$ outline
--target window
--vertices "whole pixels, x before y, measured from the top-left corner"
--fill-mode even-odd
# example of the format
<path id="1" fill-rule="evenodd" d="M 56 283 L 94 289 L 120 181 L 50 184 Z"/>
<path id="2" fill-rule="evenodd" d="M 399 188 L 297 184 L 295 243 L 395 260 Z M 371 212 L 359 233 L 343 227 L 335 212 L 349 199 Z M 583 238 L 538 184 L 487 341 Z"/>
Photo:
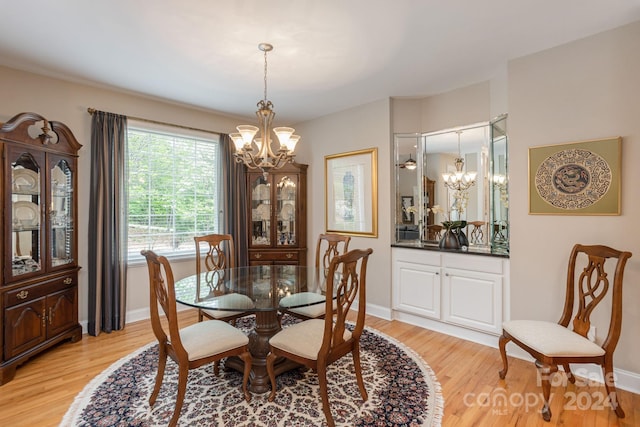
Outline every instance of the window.
<path id="1" fill-rule="evenodd" d="M 128 253 L 130 261 L 141 260 L 140 250 L 150 249 L 167 256 L 189 255 L 195 253 L 193 236 L 218 232 L 220 172 L 219 135 L 215 134 L 196 133 L 176 128 L 163 128 L 145 123 L 138 125 L 130 121 L 128 127 L 128 217 Z"/>

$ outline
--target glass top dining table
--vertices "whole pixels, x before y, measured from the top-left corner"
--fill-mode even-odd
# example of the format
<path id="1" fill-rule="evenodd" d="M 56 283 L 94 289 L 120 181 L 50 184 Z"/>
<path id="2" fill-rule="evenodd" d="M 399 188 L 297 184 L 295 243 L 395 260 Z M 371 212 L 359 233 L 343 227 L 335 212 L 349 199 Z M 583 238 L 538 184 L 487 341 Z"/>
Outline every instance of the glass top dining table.
<path id="1" fill-rule="evenodd" d="M 256 393 L 263 393 L 271 390 L 266 369 L 266 358 L 269 352 L 269 338 L 281 330 L 280 319 L 282 310 L 326 303 L 324 291 L 326 282 L 325 271 L 319 271 L 314 267 L 287 265 L 260 265 L 258 266 L 240 267 L 203 273 L 186 277 L 175 282 L 176 299 L 178 303 L 201 309 L 227 311 L 247 311 L 255 314 L 255 326 L 249 334 L 249 350 L 253 358 L 249 389 Z M 290 361 L 284 359 L 275 365 L 276 375 L 299 366 Z M 238 359 L 228 357 L 224 366 L 243 371 L 243 363 Z"/>

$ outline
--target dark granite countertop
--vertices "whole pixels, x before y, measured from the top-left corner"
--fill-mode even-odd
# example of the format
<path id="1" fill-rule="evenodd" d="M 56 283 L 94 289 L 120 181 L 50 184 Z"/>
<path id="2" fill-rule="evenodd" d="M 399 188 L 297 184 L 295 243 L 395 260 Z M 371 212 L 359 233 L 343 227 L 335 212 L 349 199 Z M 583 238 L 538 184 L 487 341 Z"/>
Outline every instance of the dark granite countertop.
<path id="1" fill-rule="evenodd" d="M 439 248 L 438 243 L 431 242 L 401 241 L 400 242 L 392 243 L 390 247 L 424 250 L 463 254 L 468 255 L 478 255 L 505 258 L 509 258 L 509 253 L 503 250 L 493 250 L 488 247 L 483 247 L 471 246 L 465 251 L 458 249 L 443 249 Z"/>

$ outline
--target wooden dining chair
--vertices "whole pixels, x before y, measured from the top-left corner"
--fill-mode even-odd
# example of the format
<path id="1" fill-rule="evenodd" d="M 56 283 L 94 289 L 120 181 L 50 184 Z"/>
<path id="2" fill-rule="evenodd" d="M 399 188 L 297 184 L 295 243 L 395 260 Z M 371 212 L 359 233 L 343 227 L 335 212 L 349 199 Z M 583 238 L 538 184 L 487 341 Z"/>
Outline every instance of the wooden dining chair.
<path id="1" fill-rule="evenodd" d="M 327 423 L 331 427 L 335 426 L 328 398 L 327 370 L 329 365 L 349 353 L 352 354 L 355 373 L 360 392 L 364 402 L 368 398 L 361 370 L 360 355 L 360 337 L 365 323 L 366 291 L 366 271 L 368 259 L 373 249 L 360 250 L 356 249 L 333 258 L 328 268 L 325 306 L 327 311 L 331 311 L 334 303 L 332 296 L 337 294 L 335 316 L 327 316 L 323 319 L 311 319 L 287 327 L 269 339 L 270 352 L 267 358 L 267 370 L 271 384 L 271 392 L 267 400 L 272 401 L 276 398 L 276 373 L 273 365 L 280 356 L 305 366 L 317 373 L 322 404 Z M 347 328 L 345 323 L 347 315 L 357 297 L 358 304 L 356 321 L 352 331 Z"/>
<path id="2" fill-rule="evenodd" d="M 504 379 L 508 370 L 508 362 L 506 354 L 506 345 L 510 340 L 533 356 L 539 369 L 544 401 L 542 413 L 544 421 L 550 421 L 551 413 L 549 404 L 551 383 L 550 378 L 558 369 L 558 365 L 562 366 L 570 382 L 574 384 L 575 378 L 570 369 L 569 363 L 595 363 L 603 368 L 605 386 L 612 408 L 620 419 L 625 415 L 617 398 L 613 372 L 613 354 L 620 336 L 622 317 L 622 288 L 624 268 L 628 259 L 632 254 L 601 245 L 586 246 L 577 244 L 573 247 L 569 260 L 566 284 L 566 293 L 563 313 L 558 323 L 536 320 L 514 320 L 503 323 L 503 333 L 499 340 L 499 346 L 504 368 L 499 373 L 500 378 Z M 607 335 L 601 345 L 587 338 L 591 325 L 590 316 L 594 309 L 605 297 L 610 288 L 612 293 L 610 301 L 604 304 L 610 306 L 610 317 Z M 609 259 L 616 259 L 615 268 L 605 269 L 605 262 Z M 584 267 L 577 268 L 578 259 L 585 262 Z M 609 272 L 614 272 L 611 286 Z M 577 295 L 577 304 L 573 303 Z"/>
<path id="3" fill-rule="evenodd" d="M 325 276 L 316 282 L 318 282 L 326 280 L 329 266 L 334 257 L 347 252 L 351 237 L 337 234 L 320 234 L 318 238 L 316 246 L 315 261 L 316 274 Z M 318 303 L 311 305 L 288 309 L 282 309 L 283 313 L 287 313 L 302 320 L 307 320 L 315 318 L 324 318 L 326 313 L 326 308 L 324 304 Z M 294 300 L 299 303 L 304 300 L 310 303 L 316 302 L 320 300 L 324 300 L 324 296 L 320 294 L 312 292 L 301 292 L 285 298 L 281 302 L 282 305 L 286 306 L 288 299 Z"/>
<path id="4" fill-rule="evenodd" d="M 180 329 L 178 323 L 173 273 L 169 261 L 163 256 L 159 256 L 152 251 L 144 251 L 140 252 L 146 259 L 149 273 L 151 322 L 154 333 L 158 341 L 159 352 L 158 369 L 154 388 L 149 399 L 150 406 L 154 405 L 160 390 L 168 356 L 178 364 L 178 386 L 174 411 L 168 426 L 175 426 L 178 421 L 185 396 L 189 370 L 232 356 L 238 356 L 244 363 L 244 371 L 242 389 L 247 402 L 251 397 L 247 389 L 252 360 L 248 348 L 249 339 L 245 334 L 226 322 L 215 320 L 200 322 Z M 158 305 L 166 318 L 166 327 L 162 322 Z"/>
<path id="5" fill-rule="evenodd" d="M 224 284 L 225 269 L 235 268 L 235 248 L 233 238 L 230 234 L 210 234 L 208 235 L 194 237 L 196 248 L 196 271 L 199 275 L 197 279 L 198 295 L 200 295 L 200 287 L 206 284 L 210 289 L 210 294 L 222 298 L 234 298 L 234 305 L 244 306 L 248 311 L 230 311 L 198 309 L 198 318 L 200 322 L 204 318 L 224 321 L 234 323 L 236 319 L 253 314 L 250 310 L 254 305 L 252 299 L 242 294 L 225 294 L 225 290 L 221 288 Z M 200 273 L 206 273 L 206 283 L 201 283 Z"/>

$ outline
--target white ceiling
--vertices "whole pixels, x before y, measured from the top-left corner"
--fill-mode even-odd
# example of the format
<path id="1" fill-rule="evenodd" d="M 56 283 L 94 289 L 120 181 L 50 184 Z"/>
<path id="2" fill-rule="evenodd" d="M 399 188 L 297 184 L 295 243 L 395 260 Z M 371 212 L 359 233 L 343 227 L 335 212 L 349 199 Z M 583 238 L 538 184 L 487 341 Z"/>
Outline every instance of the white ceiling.
<path id="1" fill-rule="evenodd" d="M 640 0 L 239 0 L 55 0 L 1 0 L 0 65 L 74 81 L 115 88 L 235 115 L 252 116 L 263 93 L 263 55 L 256 46 L 267 41 L 275 47 L 268 57 L 268 98 L 275 104 L 276 124 L 292 124 L 388 97 L 426 96 L 489 79 L 512 59 L 603 31 L 640 19 Z"/>

